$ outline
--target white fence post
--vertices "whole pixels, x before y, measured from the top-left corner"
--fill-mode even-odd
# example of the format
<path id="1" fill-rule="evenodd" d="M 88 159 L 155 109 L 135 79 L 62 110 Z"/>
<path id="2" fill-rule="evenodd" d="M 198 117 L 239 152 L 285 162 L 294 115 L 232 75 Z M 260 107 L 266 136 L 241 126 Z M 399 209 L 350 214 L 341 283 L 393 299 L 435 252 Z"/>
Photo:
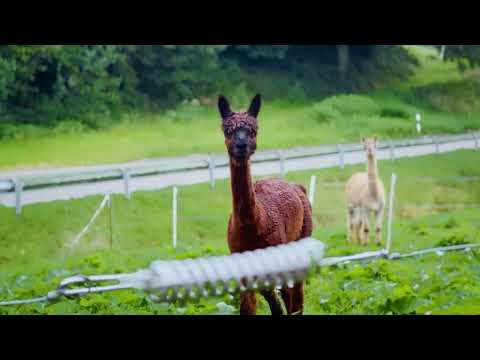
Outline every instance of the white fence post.
<path id="1" fill-rule="evenodd" d="M 112 212 L 112 195 L 110 191 L 108 194 L 108 199 L 109 217 L 109 222 L 110 240 L 110 249 L 114 248 L 113 247 L 113 231 Z"/>
<path id="2" fill-rule="evenodd" d="M 16 209 L 16 215 L 19 216 L 21 215 L 22 207 L 21 195 L 23 190 L 23 184 L 20 180 L 16 180 L 15 183 L 15 189 Z"/>
<path id="3" fill-rule="evenodd" d="M 392 173 L 391 179 L 390 190 L 389 198 L 388 217 L 388 222 L 386 250 L 387 254 L 390 254 L 392 246 L 392 228 L 393 214 L 394 202 L 396 183 L 397 178 L 395 173 Z"/>
<path id="4" fill-rule="evenodd" d="M 418 113 L 416 115 L 416 128 L 418 133 L 420 134 L 422 130 L 421 123 L 421 115 L 422 114 Z"/>
<path id="5" fill-rule="evenodd" d="M 215 186 L 215 172 L 214 174 L 215 168 L 215 162 L 213 157 L 211 156 L 210 155 L 207 161 L 209 169 L 210 183 L 211 188 L 214 188 Z"/>
<path id="6" fill-rule="evenodd" d="M 131 196 L 129 188 L 129 184 L 130 174 L 128 169 L 121 169 L 123 175 L 124 185 L 124 189 L 126 198 L 130 200 L 131 198 Z"/>
<path id="7" fill-rule="evenodd" d="M 282 151 L 278 153 L 280 164 L 280 173 L 281 177 L 285 177 L 286 173 L 285 164 L 285 157 Z"/>
<path id="8" fill-rule="evenodd" d="M 338 144 L 337 143 L 337 148 L 339 155 L 339 165 L 341 169 L 344 169 L 345 166 L 344 161 L 344 155 L 342 147 Z"/>
<path id="9" fill-rule="evenodd" d="M 313 175 L 310 180 L 309 195 L 309 201 L 313 209 L 315 196 L 316 181 L 316 177 L 317 176 Z"/>
<path id="10" fill-rule="evenodd" d="M 178 190 L 176 186 L 174 186 L 173 189 L 172 209 L 173 213 L 172 219 L 173 223 L 172 224 L 173 248 L 176 249 L 177 247 L 177 196 Z"/>

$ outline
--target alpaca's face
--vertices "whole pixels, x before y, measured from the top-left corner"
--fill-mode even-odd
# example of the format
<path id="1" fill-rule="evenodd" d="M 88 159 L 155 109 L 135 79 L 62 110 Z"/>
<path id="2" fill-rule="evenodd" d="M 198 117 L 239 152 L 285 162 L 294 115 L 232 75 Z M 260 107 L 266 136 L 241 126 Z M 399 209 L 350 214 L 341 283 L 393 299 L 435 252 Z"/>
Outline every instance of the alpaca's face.
<path id="1" fill-rule="evenodd" d="M 365 151 L 368 157 L 371 158 L 375 157 L 376 155 L 377 150 L 379 142 L 378 141 L 378 137 L 375 136 L 373 139 L 368 139 L 362 138 L 362 143 Z"/>
<path id="2" fill-rule="evenodd" d="M 257 139 L 256 139 L 258 127 L 257 124 L 257 118 L 261 104 L 261 100 L 258 94 L 253 100 L 249 109 L 247 112 L 232 112 L 227 100 L 222 95 L 219 99 L 219 109 L 222 119 L 222 129 L 224 133 L 226 147 L 230 157 L 233 161 L 233 165 L 243 165 L 247 163 L 250 158 L 255 152 Z"/>

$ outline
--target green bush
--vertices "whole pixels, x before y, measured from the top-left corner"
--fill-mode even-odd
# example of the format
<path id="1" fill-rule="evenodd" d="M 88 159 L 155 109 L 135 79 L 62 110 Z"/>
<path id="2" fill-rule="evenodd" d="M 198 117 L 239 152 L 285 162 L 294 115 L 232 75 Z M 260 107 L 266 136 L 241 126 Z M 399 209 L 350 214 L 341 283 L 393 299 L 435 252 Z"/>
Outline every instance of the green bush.
<path id="1" fill-rule="evenodd" d="M 437 242 L 435 246 L 438 247 L 444 247 L 451 246 L 468 244 L 469 243 L 467 234 L 459 232 L 456 233 L 444 236 L 441 240 Z"/>
<path id="2" fill-rule="evenodd" d="M 450 113 L 467 113 L 480 109 L 480 82 L 472 80 L 465 80 L 449 83 L 445 83 L 423 86 L 415 88 L 412 92 L 405 96 L 410 103 L 427 107 L 433 110 Z"/>
<path id="3" fill-rule="evenodd" d="M 71 120 L 61 121 L 53 130 L 54 135 L 75 135 L 80 134 L 86 131 L 87 129 L 85 125 L 83 123 Z"/>
<path id="4" fill-rule="evenodd" d="M 14 124 L 0 124 L 0 140 L 13 140 L 17 139 L 18 135 L 18 126 L 12 125 Z"/>
<path id="5" fill-rule="evenodd" d="M 6 123 L 0 125 L 0 140 L 22 140 L 35 138 L 49 136 L 50 132 L 48 128 L 27 124 L 18 125 Z"/>
<path id="6" fill-rule="evenodd" d="M 344 95 L 332 96 L 321 102 L 316 106 L 317 111 L 321 112 L 323 107 L 327 113 L 337 112 L 342 115 L 375 115 L 380 113 L 380 107 L 374 100 L 367 96 L 350 94 Z"/>
<path id="7" fill-rule="evenodd" d="M 399 108 L 387 107 L 385 107 L 380 110 L 379 116 L 383 118 L 392 118 L 407 119 L 411 118 L 410 114 L 404 110 Z"/>

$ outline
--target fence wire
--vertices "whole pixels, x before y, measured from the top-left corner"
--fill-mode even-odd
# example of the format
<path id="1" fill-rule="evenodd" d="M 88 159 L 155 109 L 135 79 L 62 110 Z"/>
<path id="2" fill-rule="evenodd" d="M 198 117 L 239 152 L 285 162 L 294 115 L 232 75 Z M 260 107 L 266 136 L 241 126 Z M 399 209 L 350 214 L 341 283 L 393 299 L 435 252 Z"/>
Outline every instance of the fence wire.
<path id="1" fill-rule="evenodd" d="M 134 246 L 172 246 L 172 187 L 159 190 L 133 193 L 130 200 L 119 194 L 112 196 L 112 209 L 104 209 L 105 215 L 96 221 L 104 221 L 103 227 L 93 225 L 97 231 L 103 231 L 102 242 L 105 247 L 110 243 L 113 247 Z M 463 210 L 480 209 L 480 176 L 448 176 L 438 177 L 416 176 L 399 176 L 393 214 L 393 230 L 399 237 L 406 237 L 398 225 L 407 220 L 413 222 L 409 226 L 415 228 L 415 224 L 423 221 L 430 216 Z M 194 247 L 201 243 L 201 238 L 207 236 L 208 232 L 212 231 L 220 246 L 225 243 L 225 236 L 232 205 L 230 183 L 226 181 L 216 182 L 214 188 L 206 184 L 199 186 L 186 186 L 178 187 L 177 204 L 177 239 L 179 246 Z M 328 177 L 324 182 L 317 173 L 318 179 L 311 195 L 310 176 L 299 182 L 304 185 L 313 201 L 313 214 L 316 233 L 327 237 L 346 240 L 346 220 L 347 214 L 345 193 L 346 177 Z M 386 192 L 385 197 L 386 201 L 382 232 L 382 239 L 386 238 L 387 215 L 389 210 L 388 195 L 390 178 L 384 181 Z M 429 183 L 438 188 L 436 193 L 431 191 L 417 191 L 419 182 Z M 408 249 L 413 241 L 419 234 L 412 233 Z M 450 181 L 448 184 L 438 183 L 440 181 Z M 446 194 L 447 199 L 438 199 Z M 65 212 L 69 213 L 65 201 Z M 372 229 L 375 224 L 371 218 Z M 159 234 L 164 234 L 159 241 Z M 220 222 L 225 226 L 217 226 Z"/>

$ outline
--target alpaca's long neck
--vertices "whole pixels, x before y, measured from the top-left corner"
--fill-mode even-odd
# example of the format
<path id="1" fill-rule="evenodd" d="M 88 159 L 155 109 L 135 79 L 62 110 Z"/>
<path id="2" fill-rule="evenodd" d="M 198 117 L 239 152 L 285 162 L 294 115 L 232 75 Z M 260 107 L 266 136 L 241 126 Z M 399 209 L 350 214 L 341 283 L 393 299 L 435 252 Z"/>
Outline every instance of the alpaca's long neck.
<path id="1" fill-rule="evenodd" d="M 234 165 L 230 160 L 231 184 L 233 199 L 233 215 L 235 219 L 235 222 L 241 225 L 250 225 L 255 224 L 256 201 L 255 194 L 250 171 L 250 164 L 240 165 L 241 166 Z"/>
<path id="2" fill-rule="evenodd" d="M 370 156 L 369 155 L 367 164 L 368 182 L 369 190 L 372 195 L 375 196 L 378 194 L 378 176 L 377 161 L 375 157 L 374 156 Z"/>

